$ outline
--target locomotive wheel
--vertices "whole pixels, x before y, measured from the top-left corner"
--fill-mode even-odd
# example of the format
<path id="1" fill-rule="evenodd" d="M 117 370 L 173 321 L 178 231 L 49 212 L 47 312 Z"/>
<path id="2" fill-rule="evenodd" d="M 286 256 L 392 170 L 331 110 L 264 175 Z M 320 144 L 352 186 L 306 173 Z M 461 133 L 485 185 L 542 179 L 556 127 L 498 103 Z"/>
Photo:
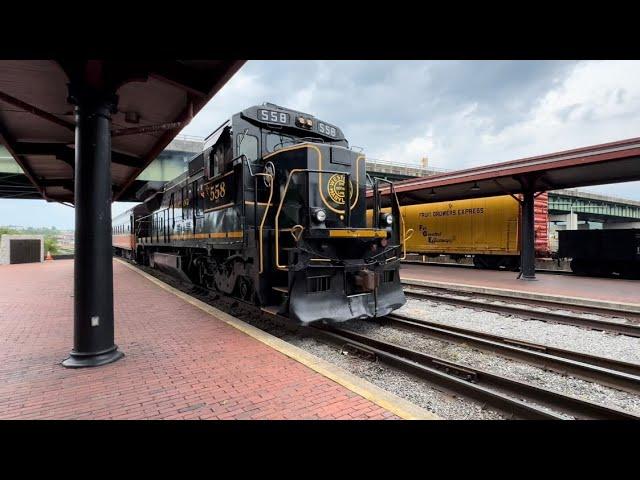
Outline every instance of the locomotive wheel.
<path id="1" fill-rule="evenodd" d="M 584 263 L 581 259 L 573 258 L 570 263 L 570 267 L 573 273 L 580 275 L 584 274 L 585 272 Z"/>
<path id="2" fill-rule="evenodd" d="M 212 290 L 216 290 L 216 285 L 214 280 L 213 282 L 213 275 L 210 270 L 211 270 L 209 264 L 205 259 L 201 257 L 197 263 L 197 276 L 198 284 L 208 289 Z"/>
<path id="3" fill-rule="evenodd" d="M 238 280 L 238 290 L 239 298 L 243 300 L 248 302 L 252 302 L 254 295 L 254 291 L 251 280 L 245 277 L 240 277 Z"/>
<path id="4" fill-rule="evenodd" d="M 596 274 L 596 268 L 587 260 L 578 258 L 576 259 L 572 259 L 570 263 L 570 267 L 572 271 L 578 275 L 589 276 Z"/>

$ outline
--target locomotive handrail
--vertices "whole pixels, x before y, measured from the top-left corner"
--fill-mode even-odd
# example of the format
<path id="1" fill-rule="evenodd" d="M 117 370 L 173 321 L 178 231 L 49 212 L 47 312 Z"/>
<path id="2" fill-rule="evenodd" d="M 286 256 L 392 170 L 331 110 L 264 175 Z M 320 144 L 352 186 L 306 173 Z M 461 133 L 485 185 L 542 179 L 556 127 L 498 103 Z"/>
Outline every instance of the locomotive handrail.
<path id="1" fill-rule="evenodd" d="M 269 197 L 263 214 L 258 232 L 259 232 L 259 249 L 260 265 L 259 274 L 262 274 L 264 270 L 263 261 L 263 232 L 264 226 L 272 200 L 273 192 L 274 176 L 265 172 L 258 172 L 254 173 L 251 167 L 251 163 L 245 155 L 242 155 L 233 160 L 235 161 L 238 158 L 245 157 L 242 161 L 246 161 L 249 172 L 252 178 L 260 176 L 266 177 L 269 181 Z M 254 193 L 254 215 L 257 211 L 257 184 Z"/>
<path id="2" fill-rule="evenodd" d="M 296 242 L 296 244 L 300 240 L 302 233 L 304 230 L 304 226 L 297 224 L 291 228 L 291 234 Z"/>
<path id="3" fill-rule="evenodd" d="M 411 228 L 412 229 L 410 229 L 406 231 L 405 242 L 409 240 L 413 235 L 415 232 L 415 230 Z"/>
<path id="4" fill-rule="evenodd" d="M 256 173 L 256 176 L 263 176 L 269 179 L 269 188 L 270 186 L 269 196 L 265 210 L 262 217 L 259 229 L 259 244 L 260 264 L 260 268 L 259 273 L 262 274 L 264 269 L 263 264 L 263 232 L 264 226 L 272 200 L 274 179 L 273 175 L 266 173 Z M 257 209 L 257 190 L 254 194 L 254 211 L 258 210 Z"/>
<path id="5" fill-rule="evenodd" d="M 408 237 L 405 228 L 405 224 L 398 198 L 394 187 L 393 182 L 383 178 L 376 177 L 376 191 L 378 191 L 377 186 L 377 182 L 384 182 L 389 184 L 389 193 L 392 193 L 395 200 L 398 208 L 399 222 L 401 226 L 401 245 L 403 250 L 403 254 L 400 260 L 406 260 L 406 243 L 408 239 L 412 237 L 413 233 L 413 229 L 410 229 Z M 379 195 L 376 202 L 376 205 L 379 200 Z M 379 211 L 379 207 L 375 210 Z"/>
<path id="6" fill-rule="evenodd" d="M 345 185 L 350 181 L 351 172 L 344 172 L 328 170 L 308 169 L 293 169 L 289 172 L 283 193 L 282 193 L 275 219 L 275 250 L 276 268 L 281 269 L 287 269 L 286 265 L 280 265 L 279 260 L 279 219 L 282 207 L 287 194 L 291 179 L 294 174 L 303 173 L 326 173 L 337 174 L 345 176 Z M 345 205 L 348 200 L 345 197 Z M 307 178 L 307 184 L 309 181 Z"/>

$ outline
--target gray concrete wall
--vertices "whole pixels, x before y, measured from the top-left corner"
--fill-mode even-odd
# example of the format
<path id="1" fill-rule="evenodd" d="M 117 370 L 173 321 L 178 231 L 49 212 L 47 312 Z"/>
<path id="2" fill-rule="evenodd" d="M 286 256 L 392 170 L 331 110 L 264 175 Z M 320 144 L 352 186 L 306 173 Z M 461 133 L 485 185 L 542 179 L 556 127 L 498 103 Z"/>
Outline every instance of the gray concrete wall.
<path id="1" fill-rule="evenodd" d="M 0 265 L 5 265 L 10 264 L 10 240 L 40 240 L 41 249 L 40 256 L 40 262 L 43 262 L 45 253 L 44 250 L 44 235 L 31 235 L 9 234 L 5 234 L 0 237 Z"/>

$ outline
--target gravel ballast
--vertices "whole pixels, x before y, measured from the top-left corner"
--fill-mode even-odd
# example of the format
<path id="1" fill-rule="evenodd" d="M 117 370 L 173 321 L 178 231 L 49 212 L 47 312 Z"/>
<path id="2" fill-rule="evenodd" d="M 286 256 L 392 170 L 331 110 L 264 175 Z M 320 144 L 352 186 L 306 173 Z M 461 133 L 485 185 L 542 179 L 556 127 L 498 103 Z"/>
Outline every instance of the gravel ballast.
<path id="1" fill-rule="evenodd" d="M 533 320 L 526 320 L 518 317 L 445 304 L 427 300 L 408 298 L 406 305 L 396 312 L 411 317 L 484 332 L 551 346 L 634 363 L 640 363 L 640 338 L 626 336 L 567 325 L 550 323 Z"/>
<path id="2" fill-rule="evenodd" d="M 452 396 L 427 385 L 425 381 L 403 372 L 389 368 L 377 362 L 362 359 L 356 356 L 342 354 L 339 348 L 335 346 L 321 343 L 312 338 L 289 338 L 287 341 L 362 378 L 367 380 L 376 385 L 434 413 L 444 419 L 489 420 L 504 419 L 499 413 L 482 407 L 478 404 L 462 398 Z"/>
<path id="3" fill-rule="evenodd" d="M 617 407 L 640 415 L 640 397 L 630 393 L 621 391 L 591 382 L 549 371 L 526 363 L 505 358 L 496 354 L 479 351 L 465 344 L 457 344 L 429 338 L 416 332 L 385 326 L 362 322 L 351 322 L 344 326 L 351 330 L 371 336 L 375 338 L 427 353 L 451 361 L 490 372 L 510 378 L 523 381 L 571 395 L 590 401 Z M 430 320 L 437 321 L 432 310 L 429 310 Z M 399 312 L 410 315 L 407 311 Z M 417 316 L 414 311 L 413 316 Z"/>

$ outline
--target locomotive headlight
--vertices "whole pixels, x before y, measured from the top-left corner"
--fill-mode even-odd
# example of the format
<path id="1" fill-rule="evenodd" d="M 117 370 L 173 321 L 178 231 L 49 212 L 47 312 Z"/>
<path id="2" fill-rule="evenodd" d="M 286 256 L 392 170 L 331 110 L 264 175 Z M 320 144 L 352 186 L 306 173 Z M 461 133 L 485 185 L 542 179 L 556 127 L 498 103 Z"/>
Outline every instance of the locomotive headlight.
<path id="1" fill-rule="evenodd" d="M 315 210 L 314 210 L 312 214 L 314 220 L 318 223 L 323 223 L 326 219 L 326 213 L 324 209 L 319 208 Z"/>
<path id="2" fill-rule="evenodd" d="M 382 214 L 381 217 L 381 222 L 383 225 L 390 226 L 393 224 L 393 215 L 391 214 Z"/>
<path id="3" fill-rule="evenodd" d="M 313 124 L 313 120 L 303 117 L 296 117 L 296 123 L 300 126 L 307 129 L 312 128 Z"/>

